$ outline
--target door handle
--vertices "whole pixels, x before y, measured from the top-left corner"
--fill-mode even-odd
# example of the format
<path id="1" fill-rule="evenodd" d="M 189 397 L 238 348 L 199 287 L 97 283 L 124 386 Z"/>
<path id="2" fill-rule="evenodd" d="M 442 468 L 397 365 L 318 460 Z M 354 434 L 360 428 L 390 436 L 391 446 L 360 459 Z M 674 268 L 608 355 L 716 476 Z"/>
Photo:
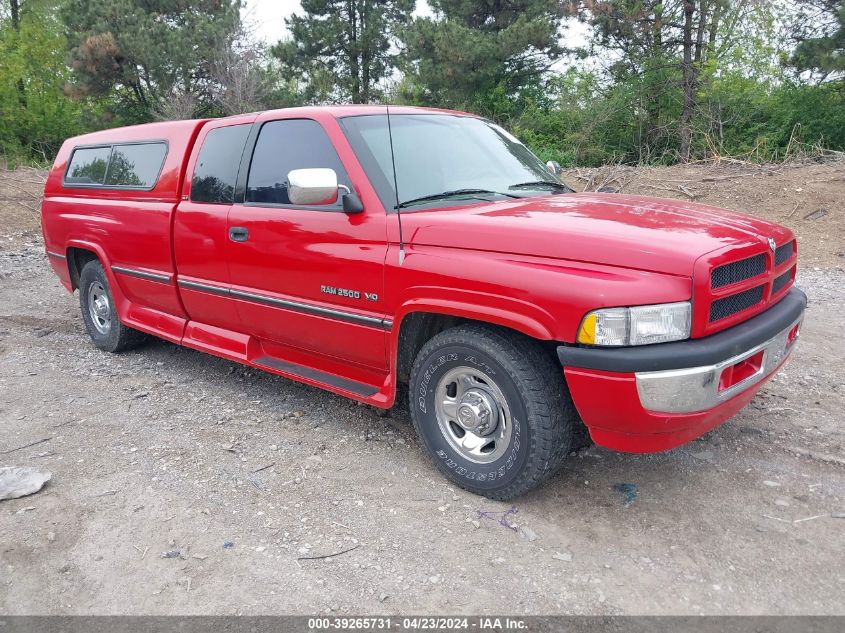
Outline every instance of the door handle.
<path id="1" fill-rule="evenodd" d="M 231 227 L 229 230 L 229 236 L 230 240 L 237 242 L 243 242 L 247 241 L 249 237 L 249 233 L 247 228 L 243 227 Z"/>

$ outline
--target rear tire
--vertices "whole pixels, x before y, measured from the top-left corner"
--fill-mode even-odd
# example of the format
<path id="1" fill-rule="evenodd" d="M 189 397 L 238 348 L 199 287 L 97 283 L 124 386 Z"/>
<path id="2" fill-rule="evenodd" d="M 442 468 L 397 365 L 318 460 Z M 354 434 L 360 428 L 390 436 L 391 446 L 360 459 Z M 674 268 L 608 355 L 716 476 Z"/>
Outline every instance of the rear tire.
<path id="1" fill-rule="evenodd" d="M 80 304 L 83 320 L 89 335 L 96 346 L 105 351 L 115 353 L 131 349 L 144 341 L 146 335 L 122 324 L 119 320 L 115 304 L 108 281 L 102 266 L 98 260 L 92 260 L 84 265 L 79 277 Z"/>
<path id="2" fill-rule="evenodd" d="M 426 343 L 418 354 L 411 372 L 410 407 L 415 428 L 436 466 L 447 478 L 462 488 L 491 499 L 504 500 L 519 496 L 544 482 L 557 471 L 571 449 L 574 426 L 578 419 L 560 369 L 537 342 L 522 335 L 497 328 L 474 324 L 459 326 L 442 332 Z"/>

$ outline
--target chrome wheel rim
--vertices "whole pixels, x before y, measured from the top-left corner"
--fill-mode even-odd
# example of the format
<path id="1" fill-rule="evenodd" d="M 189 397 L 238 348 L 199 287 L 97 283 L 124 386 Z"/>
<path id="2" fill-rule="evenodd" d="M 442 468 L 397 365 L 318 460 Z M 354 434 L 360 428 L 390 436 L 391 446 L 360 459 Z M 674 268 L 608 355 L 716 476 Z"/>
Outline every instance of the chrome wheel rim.
<path id="1" fill-rule="evenodd" d="M 88 309 L 91 320 L 96 330 L 101 334 L 105 335 L 109 333 L 111 325 L 111 308 L 108 294 L 104 287 L 98 280 L 90 284 L 88 292 Z"/>
<path id="2" fill-rule="evenodd" d="M 477 463 L 492 463 L 507 453 L 512 433 L 512 419 L 507 401 L 498 385 L 485 373 L 477 369 L 463 366 L 448 371 L 438 382 L 435 393 L 435 413 L 440 431 L 451 447 L 467 460 Z"/>

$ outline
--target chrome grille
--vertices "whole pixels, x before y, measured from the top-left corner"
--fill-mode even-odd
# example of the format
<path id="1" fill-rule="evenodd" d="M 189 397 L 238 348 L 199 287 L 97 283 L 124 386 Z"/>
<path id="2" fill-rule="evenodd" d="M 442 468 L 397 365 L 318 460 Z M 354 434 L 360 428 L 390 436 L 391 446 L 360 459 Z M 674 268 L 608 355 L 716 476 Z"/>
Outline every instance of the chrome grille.
<path id="1" fill-rule="evenodd" d="M 776 294 L 786 286 L 791 281 L 793 269 L 791 269 L 784 273 L 779 276 L 774 280 L 772 290 L 772 295 Z"/>
<path id="2" fill-rule="evenodd" d="M 791 241 L 782 245 L 776 249 L 775 254 L 775 265 L 778 266 L 784 263 L 789 260 L 792 256 L 794 252 L 794 243 L 795 242 Z"/>
<path id="3" fill-rule="evenodd" d="M 719 299 L 713 302 L 710 307 L 709 320 L 711 323 L 726 318 L 751 307 L 761 302 L 763 298 L 765 284 L 745 291 Z"/>
<path id="4" fill-rule="evenodd" d="M 766 268 L 766 256 L 762 253 L 757 255 L 725 264 L 714 268 L 711 273 L 711 288 L 716 289 L 754 277 L 765 272 Z"/>

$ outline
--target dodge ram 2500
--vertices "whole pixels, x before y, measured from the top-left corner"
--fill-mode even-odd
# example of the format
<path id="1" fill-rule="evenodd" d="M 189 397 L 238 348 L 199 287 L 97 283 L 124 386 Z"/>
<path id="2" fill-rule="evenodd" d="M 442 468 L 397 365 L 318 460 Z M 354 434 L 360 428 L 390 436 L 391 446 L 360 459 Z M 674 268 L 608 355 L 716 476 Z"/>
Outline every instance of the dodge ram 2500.
<path id="1" fill-rule="evenodd" d="M 279 110 L 220 119 L 165 122 L 97 132 L 65 141 L 46 184 L 42 221 L 48 260 L 68 291 L 79 290 L 83 320 L 95 346 L 112 353 L 127 349 L 149 335 L 261 369 L 382 408 L 393 407 L 399 385 L 406 385 L 414 426 L 437 468 L 457 485 L 494 499 L 514 498 L 545 480 L 562 464 L 584 426 L 596 444 L 622 451 L 647 452 L 674 448 L 714 428 L 738 412 L 785 362 L 798 336 L 807 298 L 794 284 L 797 250 L 794 234 L 780 225 L 704 205 L 610 193 L 575 193 L 559 179 L 557 166 L 544 164 L 512 135 L 489 121 L 465 113 L 400 107 L 351 106 Z"/>

